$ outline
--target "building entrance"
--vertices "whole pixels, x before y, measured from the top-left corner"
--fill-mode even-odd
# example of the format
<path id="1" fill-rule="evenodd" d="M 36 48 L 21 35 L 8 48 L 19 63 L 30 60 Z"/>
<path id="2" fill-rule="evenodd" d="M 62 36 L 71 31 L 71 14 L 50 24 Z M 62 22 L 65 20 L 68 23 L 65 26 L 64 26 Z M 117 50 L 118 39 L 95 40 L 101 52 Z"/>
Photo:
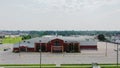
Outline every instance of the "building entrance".
<path id="1" fill-rule="evenodd" d="M 52 48 L 52 52 L 62 52 L 62 46 L 53 46 Z"/>

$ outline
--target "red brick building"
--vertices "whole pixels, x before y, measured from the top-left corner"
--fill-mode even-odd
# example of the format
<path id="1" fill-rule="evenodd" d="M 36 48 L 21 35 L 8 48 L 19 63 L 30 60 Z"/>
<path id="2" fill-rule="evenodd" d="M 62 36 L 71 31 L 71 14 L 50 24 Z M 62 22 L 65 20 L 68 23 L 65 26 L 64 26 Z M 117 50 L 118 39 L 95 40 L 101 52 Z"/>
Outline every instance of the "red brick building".
<path id="1" fill-rule="evenodd" d="M 13 52 L 17 51 L 32 52 L 39 52 L 39 51 L 41 47 L 41 51 L 44 52 L 79 52 L 84 49 L 92 49 L 97 50 L 97 42 L 92 40 L 87 41 L 89 40 L 81 40 L 81 38 L 77 37 L 63 37 L 59 36 L 61 37 L 57 36 L 53 36 L 55 37 L 47 37 L 35 38 L 28 40 L 26 40 L 17 44 L 14 45 Z"/>

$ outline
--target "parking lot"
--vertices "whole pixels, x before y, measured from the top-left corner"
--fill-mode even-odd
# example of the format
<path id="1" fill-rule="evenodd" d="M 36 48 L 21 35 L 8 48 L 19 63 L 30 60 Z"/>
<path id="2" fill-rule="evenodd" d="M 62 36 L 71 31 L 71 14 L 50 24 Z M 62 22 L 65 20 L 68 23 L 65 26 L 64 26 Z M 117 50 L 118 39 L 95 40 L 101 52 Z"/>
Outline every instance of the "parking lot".
<path id="1" fill-rule="evenodd" d="M 106 43 L 100 42 L 98 42 L 98 50 L 82 50 L 81 53 L 52 53 L 48 52 L 46 53 L 42 53 L 42 64 L 90 64 L 94 62 L 99 63 L 116 63 L 116 52 L 113 50 L 116 49 L 116 45 L 115 44 L 107 43 L 107 51 L 106 48 Z M 27 52 L 13 53 L 12 50 L 7 50 L 9 51 L 0 51 L 0 64 L 39 64 L 40 62 L 40 53 L 38 52 Z M 120 60 L 119 61 L 120 63 Z"/>

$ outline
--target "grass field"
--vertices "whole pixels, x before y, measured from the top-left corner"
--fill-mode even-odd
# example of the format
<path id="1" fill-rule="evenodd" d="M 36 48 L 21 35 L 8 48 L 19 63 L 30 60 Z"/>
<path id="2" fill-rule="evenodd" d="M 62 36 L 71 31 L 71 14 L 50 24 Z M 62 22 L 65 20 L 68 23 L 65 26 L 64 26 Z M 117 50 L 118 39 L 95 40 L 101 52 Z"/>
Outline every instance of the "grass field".
<path id="1" fill-rule="evenodd" d="M 0 67 L 9 68 L 40 68 L 40 64 L 1 64 Z M 57 66 L 54 64 L 42 64 L 41 67 L 44 68 L 55 68 Z"/>
<path id="2" fill-rule="evenodd" d="M 56 64 L 42 64 L 41 67 L 44 68 L 92 68 L 92 65 L 90 64 L 61 64 L 61 66 L 60 67 L 56 67 Z M 38 64 L 0 64 L 0 67 L 9 68 L 40 68 L 40 65 Z M 102 68 L 116 68 L 116 65 L 114 64 L 100 64 L 98 65 Z M 120 64 L 119 67 L 120 68 Z"/>
<path id="3" fill-rule="evenodd" d="M 18 37 L 10 38 L 12 37 L 7 37 L 2 40 L 2 44 L 14 44 L 19 42 L 22 41 L 22 37 Z"/>

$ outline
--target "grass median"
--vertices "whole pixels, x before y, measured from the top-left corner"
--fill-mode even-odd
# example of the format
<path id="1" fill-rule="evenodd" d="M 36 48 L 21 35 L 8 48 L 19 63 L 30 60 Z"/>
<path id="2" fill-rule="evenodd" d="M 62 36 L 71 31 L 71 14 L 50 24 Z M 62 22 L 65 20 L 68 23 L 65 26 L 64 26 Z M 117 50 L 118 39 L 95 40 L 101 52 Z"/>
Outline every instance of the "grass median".
<path id="1" fill-rule="evenodd" d="M 56 67 L 56 64 L 43 64 L 42 63 L 41 68 L 92 68 L 92 64 L 61 64 L 60 67 Z M 40 64 L 0 64 L 0 67 L 9 68 L 40 68 Z M 102 68 L 116 68 L 116 64 L 97 64 Z M 120 64 L 119 67 L 120 68 Z"/>

